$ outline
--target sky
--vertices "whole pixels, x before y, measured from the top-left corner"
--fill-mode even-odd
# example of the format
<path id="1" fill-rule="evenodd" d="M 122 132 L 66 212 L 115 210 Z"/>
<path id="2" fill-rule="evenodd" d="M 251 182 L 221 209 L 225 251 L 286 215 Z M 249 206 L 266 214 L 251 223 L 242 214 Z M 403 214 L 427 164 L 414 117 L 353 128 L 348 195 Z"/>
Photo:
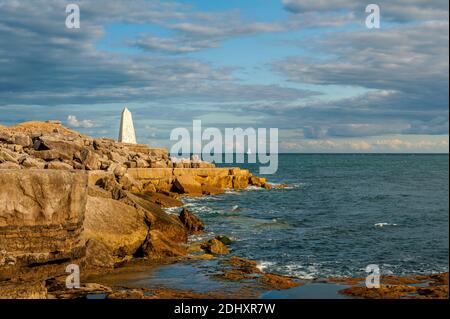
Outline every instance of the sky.
<path id="1" fill-rule="evenodd" d="M 279 128 L 279 152 L 426 152 L 448 153 L 449 127 L 449 9 L 447 0 L 352 0 L 204 0 L 182 1 L 133 0 L 128 1 L 0 0 L 0 124 L 9 125 L 32 120 L 60 120 L 64 125 L 93 136 L 117 138 L 121 111 L 126 105 L 133 114 L 138 143 L 171 148 L 170 132 L 177 127 L 192 128 L 192 120 L 202 120 L 202 127 L 233 128 Z M 371 2 L 380 6 L 380 28 L 367 29 L 365 8 Z M 76 3 L 80 9 L 80 29 L 66 28 L 66 5 Z"/>

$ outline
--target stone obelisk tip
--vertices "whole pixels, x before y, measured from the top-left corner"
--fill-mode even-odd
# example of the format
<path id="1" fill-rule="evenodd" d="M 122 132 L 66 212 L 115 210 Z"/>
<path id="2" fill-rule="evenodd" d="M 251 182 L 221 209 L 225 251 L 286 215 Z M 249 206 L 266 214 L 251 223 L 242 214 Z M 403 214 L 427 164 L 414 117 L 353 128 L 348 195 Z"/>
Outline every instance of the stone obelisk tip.
<path id="1" fill-rule="evenodd" d="M 120 125 L 119 136 L 118 140 L 120 142 L 132 144 L 137 144 L 136 139 L 134 127 L 131 112 L 127 109 L 129 108 L 125 107 L 122 112 Z"/>

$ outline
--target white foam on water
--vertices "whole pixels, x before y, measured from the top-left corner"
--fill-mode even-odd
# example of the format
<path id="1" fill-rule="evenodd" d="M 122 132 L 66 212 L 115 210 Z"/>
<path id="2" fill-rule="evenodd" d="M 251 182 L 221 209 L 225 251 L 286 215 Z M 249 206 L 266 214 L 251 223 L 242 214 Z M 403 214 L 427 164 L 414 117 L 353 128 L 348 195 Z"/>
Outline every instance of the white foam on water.
<path id="1" fill-rule="evenodd" d="M 290 263 L 282 267 L 283 273 L 284 271 L 287 275 L 303 279 L 307 279 L 308 280 L 313 279 L 318 277 L 319 273 L 319 271 L 318 266 L 314 265 L 315 264 L 306 266 L 299 264 L 294 263 Z"/>
<path id="2" fill-rule="evenodd" d="M 248 191 L 256 191 L 263 190 L 263 188 L 251 185 L 249 186 L 245 189 L 243 190 Z"/>
<path id="3" fill-rule="evenodd" d="M 260 270 L 260 271 L 265 272 L 266 269 L 276 264 L 274 262 L 266 261 L 261 261 L 259 262 L 258 262 L 256 267 Z"/>
<path id="4" fill-rule="evenodd" d="M 307 266 L 295 263 L 290 263 L 283 265 L 277 265 L 277 263 L 268 261 L 260 261 L 257 265 L 258 269 L 263 272 L 269 271 L 270 272 L 274 272 L 293 277 L 309 280 L 317 278 L 319 275 L 319 269 L 318 265 L 313 264 Z"/>
<path id="5" fill-rule="evenodd" d="M 381 228 L 387 226 L 396 226 L 398 225 L 394 223 L 390 223 L 382 222 L 381 223 L 377 223 L 373 225 L 376 227 L 377 227 Z"/>
<path id="6" fill-rule="evenodd" d="M 201 242 L 211 238 L 213 238 L 215 237 L 215 233 L 213 232 L 206 232 L 200 234 L 190 235 L 188 239 L 188 243 L 190 243 Z"/>
<path id="7" fill-rule="evenodd" d="M 183 207 L 172 207 L 168 208 L 163 208 L 163 212 L 164 211 L 169 214 L 174 214 L 178 215 L 180 212 L 182 208 Z"/>

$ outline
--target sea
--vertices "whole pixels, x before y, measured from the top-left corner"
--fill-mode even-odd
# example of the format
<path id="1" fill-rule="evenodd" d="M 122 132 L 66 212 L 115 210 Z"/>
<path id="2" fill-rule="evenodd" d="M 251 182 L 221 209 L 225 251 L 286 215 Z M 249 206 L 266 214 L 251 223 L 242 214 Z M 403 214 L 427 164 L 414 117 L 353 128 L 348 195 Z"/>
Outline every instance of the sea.
<path id="1" fill-rule="evenodd" d="M 227 192 L 221 195 L 185 199 L 186 206 L 206 223 L 207 234 L 189 239 L 195 241 L 219 235 L 225 235 L 234 240 L 230 247 L 234 255 L 254 259 L 262 270 L 307 279 L 333 277 L 353 277 L 366 276 L 366 266 L 377 265 L 383 275 L 400 275 L 429 274 L 449 271 L 449 154 L 280 154 L 277 173 L 265 176 L 271 184 L 288 184 L 287 188 L 266 190 L 255 188 Z M 259 175 L 259 164 L 244 164 L 235 165 Z"/>

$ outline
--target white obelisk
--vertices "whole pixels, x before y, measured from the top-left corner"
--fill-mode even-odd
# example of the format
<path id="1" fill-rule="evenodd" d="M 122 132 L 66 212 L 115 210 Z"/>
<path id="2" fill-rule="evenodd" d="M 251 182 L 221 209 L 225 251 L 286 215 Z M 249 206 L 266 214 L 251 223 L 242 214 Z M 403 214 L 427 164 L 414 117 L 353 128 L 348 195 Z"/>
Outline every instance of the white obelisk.
<path id="1" fill-rule="evenodd" d="M 132 116 L 131 112 L 125 107 L 122 112 L 121 119 L 119 135 L 119 142 L 127 143 L 132 144 L 137 144 L 136 139 Z"/>

